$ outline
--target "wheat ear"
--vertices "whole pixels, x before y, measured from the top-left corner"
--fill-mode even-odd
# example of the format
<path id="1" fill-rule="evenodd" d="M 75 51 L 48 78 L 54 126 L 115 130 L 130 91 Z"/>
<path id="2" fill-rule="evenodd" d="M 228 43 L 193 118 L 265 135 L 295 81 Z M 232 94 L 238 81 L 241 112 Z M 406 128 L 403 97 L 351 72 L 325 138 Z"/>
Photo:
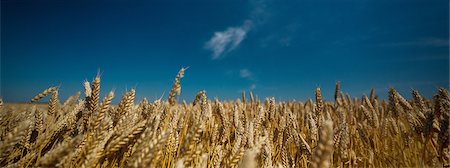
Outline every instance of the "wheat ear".
<path id="1" fill-rule="evenodd" d="M 51 87 L 38 94 L 33 98 L 31 99 L 31 103 L 33 103 L 38 101 L 49 94 L 55 91 L 56 91 L 57 88 L 55 87 Z"/>
<path id="2" fill-rule="evenodd" d="M 180 79 L 184 77 L 184 73 L 187 68 L 181 68 L 176 77 L 171 90 L 169 94 L 169 96 L 168 100 L 171 105 L 175 105 L 177 103 L 176 96 L 180 96 L 181 92 L 181 88 Z"/>

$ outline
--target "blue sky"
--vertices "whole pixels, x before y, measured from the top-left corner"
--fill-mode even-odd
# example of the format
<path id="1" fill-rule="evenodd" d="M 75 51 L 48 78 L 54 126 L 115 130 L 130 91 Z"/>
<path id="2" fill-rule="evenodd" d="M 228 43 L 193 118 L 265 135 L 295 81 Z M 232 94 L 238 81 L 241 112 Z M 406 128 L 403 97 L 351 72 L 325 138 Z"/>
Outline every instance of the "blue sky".
<path id="1" fill-rule="evenodd" d="M 429 98 L 440 87 L 449 88 L 449 2 L 445 0 L 420 1 L 416 0 L 360 0 L 356 1 L 294 0 L 279 1 L 271 0 L 208 0 L 174 1 L 160 0 L 150 1 L 126 0 L 100 1 L 70 1 L 50 0 L 38 1 L 6 0 L 1 2 L 1 95 L 7 102 L 27 101 L 37 93 L 52 85 L 60 86 L 60 94 L 63 99 L 82 89 L 83 79 L 92 80 L 99 70 L 102 76 L 102 95 L 113 89 L 119 94 L 130 88 L 136 88 L 138 99 L 145 97 L 152 99 L 167 95 L 178 70 L 182 67 L 189 67 L 182 81 L 182 99 L 191 100 L 199 90 L 206 90 L 209 98 L 232 99 L 239 98 L 241 90 L 252 91 L 261 97 L 272 96 L 284 100 L 292 99 L 301 100 L 313 97 L 315 87 L 321 87 L 326 99 L 332 100 L 335 81 L 340 80 L 342 90 L 358 97 L 369 92 L 373 87 L 381 98 L 386 98 L 387 88 L 394 87 L 407 97 L 413 87 Z"/>

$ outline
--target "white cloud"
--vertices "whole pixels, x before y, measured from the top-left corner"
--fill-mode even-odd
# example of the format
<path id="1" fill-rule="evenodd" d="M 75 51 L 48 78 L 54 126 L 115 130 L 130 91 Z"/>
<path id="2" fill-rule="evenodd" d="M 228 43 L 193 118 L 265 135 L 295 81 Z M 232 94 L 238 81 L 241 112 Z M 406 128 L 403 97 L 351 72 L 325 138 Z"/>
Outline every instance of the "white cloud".
<path id="1" fill-rule="evenodd" d="M 216 59 L 221 58 L 224 54 L 233 50 L 236 49 L 239 45 L 245 38 L 247 33 L 250 29 L 251 25 L 251 21 L 246 21 L 242 26 L 236 27 L 230 27 L 228 28 L 224 31 L 219 32 L 215 32 L 213 37 L 205 44 L 205 48 L 212 51 L 213 53 L 212 59 Z"/>
<path id="2" fill-rule="evenodd" d="M 253 77 L 253 73 L 247 69 L 241 69 L 240 72 L 240 77 L 243 78 L 248 79 L 252 79 Z"/>
<path id="3" fill-rule="evenodd" d="M 244 69 L 240 69 L 239 74 L 239 76 L 247 81 L 251 82 L 251 84 L 248 89 L 248 90 L 252 90 L 256 89 L 256 83 L 255 85 L 256 79 L 255 81 L 254 75 L 251 71 L 245 68 Z"/>
<path id="4" fill-rule="evenodd" d="M 252 29 L 250 28 L 263 24 L 267 21 L 268 15 L 266 11 L 267 6 L 269 6 L 267 0 L 250 0 L 250 5 L 252 9 L 251 10 L 247 18 L 241 26 L 233 27 L 229 27 L 225 30 L 221 31 L 216 31 L 212 37 L 208 40 L 204 46 L 205 49 L 212 51 L 212 60 L 223 58 L 225 54 L 232 51 L 236 49 L 246 37 L 247 33 Z"/>
<path id="5" fill-rule="evenodd" d="M 252 90 L 256 89 L 256 84 L 252 84 L 250 87 L 250 90 Z"/>
<path id="6" fill-rule="evenodd" d="M 279 41 L 280 44 L 286 47 L 287 47 L 291 45 L 292 37 L 282 37 Z"/>

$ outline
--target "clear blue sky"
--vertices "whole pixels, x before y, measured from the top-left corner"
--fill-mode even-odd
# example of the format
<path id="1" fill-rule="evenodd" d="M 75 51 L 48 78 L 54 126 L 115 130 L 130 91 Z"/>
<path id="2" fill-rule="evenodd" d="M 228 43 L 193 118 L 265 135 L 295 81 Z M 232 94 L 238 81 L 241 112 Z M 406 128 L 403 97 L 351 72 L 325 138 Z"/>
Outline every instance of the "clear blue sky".
<path id="1" fill-rule="evenodd" d="M 409 95 L 411 88 L 418 89 L 424 96 L 431 97 L 438 87 L 449 88 L 449 0 L 347 0 L 339 1 L 309 0 L 287 1 L 265 0 L 244 1 L 240 0 L 156 0 L 152 1 L 126 0 L 99 1 L 95 0 L 45 0 L 41 1 L 1 0 L 1 96 L 7 101 L 27 101 L 37 93 L 53 85 L 58 85 L 63 99 L 81 89 L 83 80 L 92 80 L 99 69 L 102 75 L 102 96 L 114 88 L 119 96 L 127 89 L 136 88 L 138 98 L 147 97 L 152 100 L 168 93 L 176 74 L 181 67 L 190 67 L 182 80 L 182 99 L 191 100 L 197 91 L 205 89 L 210 98 L 230 99 L 239 98 L 242 90 L 251 90 L 261 97 L 271 96 L 285 100 L 290 99 L 303 100 L 314 97 L 314 88 L 321 87 L 326 99 L 332 100 L 335 81 L 341 81 L 342 90 L 356 96 L 367 94 L 374 87 L 380 97 L 385 98 L 388 87 L 396 87 L 403 95 Z"/>

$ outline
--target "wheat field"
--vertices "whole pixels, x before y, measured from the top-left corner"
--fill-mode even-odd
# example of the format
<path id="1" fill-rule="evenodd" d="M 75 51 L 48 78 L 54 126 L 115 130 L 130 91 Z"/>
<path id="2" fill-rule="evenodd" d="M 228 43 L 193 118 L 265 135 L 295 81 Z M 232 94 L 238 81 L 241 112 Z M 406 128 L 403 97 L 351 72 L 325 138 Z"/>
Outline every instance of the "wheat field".
<path id="1" fill-rule="evenodd" d="M 320 88 L 315 89 L 315 100 L 280 102 L 271 97 L 261 100 L 250 92 L 233 101 L 208 100 L 206 91 L 199 91 L 192 103 L 180 102 L 181 84 L 185 69 L 183 67 L 177 75 L 167 100 L 159 99 L 151 102 L 146 99 L 135 103 L 135 89 L 131 90 L 122 95 L 117 106 L 111 103 L 116 96 L 111 90 L 103 99 L 100 94 L 101 79 L 98 75 L 92 82 L 84 81 L 84 94 L 78 93 L 61 102 L 58 97 L 58 87 L 51 87 L 38 94 L 27 104 L 12 104 L 1 102 L 0 127 L 0 166 L 5 167 L 198 167 L 206 168 L 217 167 L 344 167 L 449 167 L 450 152 L 449 143 L 450 94 L 443 87 L 437 90 L 432 100 L 424 99 L 417 90 L 412 91 L 412 100 L 407 100 L 392 87 L 389 91 L 389 100 L 380 100 L 373 89 L 369 96 L 353 97 L 341 91 L 337 81 L 333 101 L 323 101 Z M 51 97 L 47 105 L 39 103 L 40 99 L 47 96 Z"/>

